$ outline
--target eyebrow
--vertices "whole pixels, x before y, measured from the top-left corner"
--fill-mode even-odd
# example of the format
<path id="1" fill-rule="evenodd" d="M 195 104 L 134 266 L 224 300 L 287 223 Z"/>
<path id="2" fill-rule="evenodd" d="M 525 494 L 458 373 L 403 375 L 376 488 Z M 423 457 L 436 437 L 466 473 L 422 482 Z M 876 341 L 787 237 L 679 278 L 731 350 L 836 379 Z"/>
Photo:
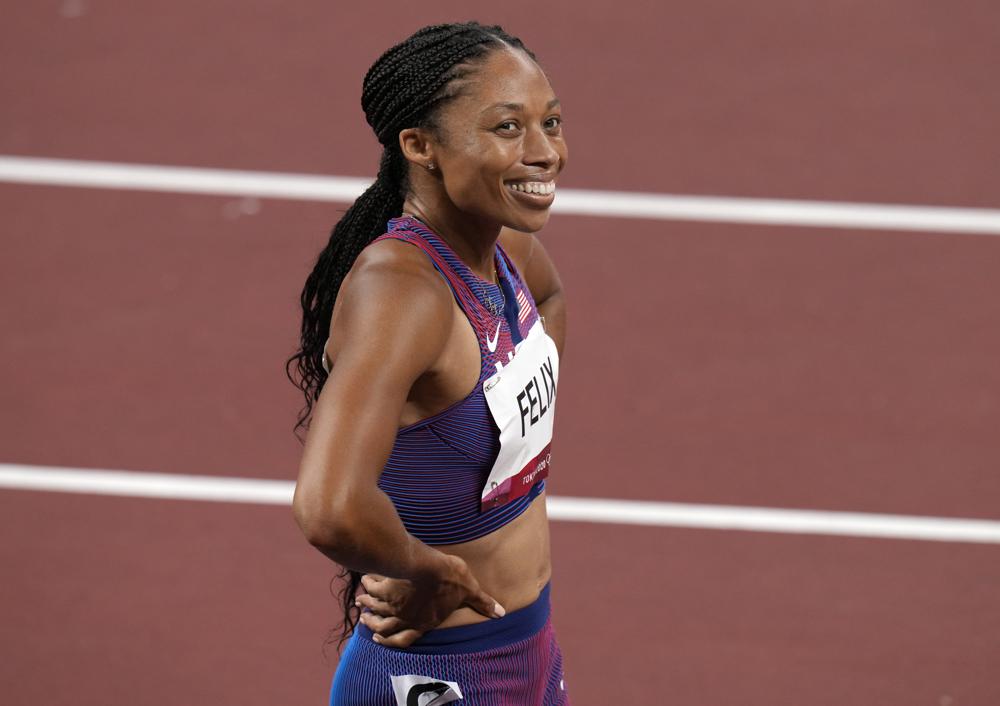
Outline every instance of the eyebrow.
<path id="1" fill-rule="evenodd" d="M 484 112 L 498 108 L 506 108 L 513 111 L 524 112 L 524 105 L 519 103 L 496 103 L 483 110 Z M 560 100 L 556 98 L 548 102 L 545 110 L 550 110 L 560 104 Z"/>

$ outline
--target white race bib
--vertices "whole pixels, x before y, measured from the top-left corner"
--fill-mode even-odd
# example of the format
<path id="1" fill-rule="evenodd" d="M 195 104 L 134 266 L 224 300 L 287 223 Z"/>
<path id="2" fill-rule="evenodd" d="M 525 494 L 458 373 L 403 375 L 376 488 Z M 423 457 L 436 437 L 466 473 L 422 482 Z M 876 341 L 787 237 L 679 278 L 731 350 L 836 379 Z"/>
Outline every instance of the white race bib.
<path id="1" fill-rule="evenodd" d="M 505 365 L 498 364 L 499 371 L 483 383 L 483 389 L 491 414 L 500 431 L 500 451 L 482 492 L 481 509 L 488 510 L 525 495 L 534 483 L 548 475 L 558 372 L 558 352 L 554 342 L 544 330 L 540 321 L 536 321 L 524 339 L 517 345 L 512 359 Z"/>

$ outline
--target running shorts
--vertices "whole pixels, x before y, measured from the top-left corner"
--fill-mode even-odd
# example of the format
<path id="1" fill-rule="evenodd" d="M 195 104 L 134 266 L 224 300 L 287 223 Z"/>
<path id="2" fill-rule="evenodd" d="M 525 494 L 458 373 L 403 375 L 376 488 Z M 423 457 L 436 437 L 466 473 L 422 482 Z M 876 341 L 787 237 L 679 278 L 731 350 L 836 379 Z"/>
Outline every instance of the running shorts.
<path id="1" fill-rule="evenodd" d="M 550 587 L 548 583 L 533 603 L 504 616 L 473 624 L 438 629 L 427 632 L 407 648 L 398 649 L 373 642 L 371 629 L 359 623 L 344 650 L 333 679 L 330 697 L 330 706 L 442 706 L 453 702 L 460 706 L 570 706 L 562 669 L 562 657 L 551 622 Z"/>

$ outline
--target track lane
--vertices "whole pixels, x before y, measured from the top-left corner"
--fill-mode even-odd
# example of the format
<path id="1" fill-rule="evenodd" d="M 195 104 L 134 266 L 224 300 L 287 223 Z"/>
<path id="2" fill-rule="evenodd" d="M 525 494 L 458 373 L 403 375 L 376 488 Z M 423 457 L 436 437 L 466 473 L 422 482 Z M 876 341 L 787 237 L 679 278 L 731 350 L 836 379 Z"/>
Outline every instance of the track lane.
<path id="1" fill-rule="evenodd" d="M 993 423 L 1000 404 L 1000 331 L 991 323 L 1000 320 L 1000 241 L 990 238 L 621 221 L 559 216 L 541 236 L 560 268 L 570 300 L 570 330 L 559 416 L 552 492 L 563 495 L 996 519 L 1000 460 Z M 0 306 L 10 331 L 1 346 L 10 365 L 2 375 L 11 403 L 0 409 L 0 421 L 10 432 L 0 448 L 5 462 L 295 479 L 300 448 L 289 430 L 300 403 L 281 366 L 295 345 L 298 288 L 339 206 L 235 199 L 6 186 L 0 188 L 13 257 L 0 266 L 7 292 Z M 609 240 L 632 257 L 603 261 Z M 13 292 L 33 292 L 27 307 Z"/>
<path id="2" fill-rule="evenodd" d="M 999 207 L 1000 147 L 994 127 L 1000 120 L 1000 89 L 987 67 L 1000 63 L 995 34 L 1000 8 L 987 0 L 958 0 L 945 6 L 894 0 L 862 5 L 854 0 L 805 9 L 793 0 L 743 5 L 717 0 L 682 5 L 646 3 L 623 15 L 600 4 L 583 7 L 569 0 L 496 6 L 446 0 L 431 6 L 391 2 L 359 8 L 308 0 L 290 8 L 261 0 L 183 3 L 108 1 L 84 4 L 85 14 L 65 20 L 57 3 L 20 3 L 10 9 L 0 30 L 0 61 L 14 69 L 0 74 L 0 153 L 316 173 L 369 174 L 378 166 L 378 149 L 359 109 L 361 76 L 387 44 L 424 24 L 472 16 L 506 25 L 538 52 L 564 104 L 571 159 L 564 183 L 576 187 L 671 193 L 991 207 Z"/>
<path id="3" fill-rule="evenodd" d="M 577 703 L 676 702 L 744 705 L 748 699 L 774 704 L 913 703 L 991 703 L 1000 623 L 995 587 L 1000 579 L 997 547 L 618 527 L 555 523 L 552 528 L 554 623 L 566 656 L 566 679 Z M 178 699 L 240 704 L 315 703 L 326 691 L 336 663 L 336 651 L 320 649 L 335 620 L 335 601 L 326 591 L 334 566 L 300 540 L 289 510 L 267 507 L 21 492 L 0 492 L 0 517 L 18 530 L 17 541 L 0 543 L 0 562 L 17 568 L 0 585 L 0 616 L 6 635 L 0 646 L 0 679 L 14 703 L 87 706 L 114 703 L 175 704 Z"/>
<path id="4" fill-rule="evenodd" d="M 560 641 L 573 646 L 567 657 L 567 686 L 587 704 L 627 703 L 754 704 L 837 706 L 847 703 L 930 704 L 988 704 L 996 700 L 996 656 L 1000 651 L 1000 602 L 996 596 L 1000 563 L 994 547 L 965 547 L 872 540 L 715 533 L 680 530 L 652 532 L 630 527 L 612 533 L 599 526 L 555 524 L 552 532 L 554 565 L 554 619 Z"/>

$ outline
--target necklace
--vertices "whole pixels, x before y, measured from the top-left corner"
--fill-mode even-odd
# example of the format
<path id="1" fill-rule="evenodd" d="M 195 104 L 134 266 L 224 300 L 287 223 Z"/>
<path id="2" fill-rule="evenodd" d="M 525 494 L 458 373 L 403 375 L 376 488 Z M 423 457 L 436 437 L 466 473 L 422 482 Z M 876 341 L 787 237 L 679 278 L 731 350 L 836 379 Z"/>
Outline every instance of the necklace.
<path id="1" fill-rule="evenodd" d="M 500 285 L 499 280 L 499 272 L 497 271 L 495 262 L 494 261 L 493 275 L 496 280 L 494 284 L 499 292 L 501 297 L 502 304 L 498 307 L 492 297 L 487 297 L 488 305 L 494 316 L 498 316 L 506 307 L 506 298 L 503 289 Z"/>

